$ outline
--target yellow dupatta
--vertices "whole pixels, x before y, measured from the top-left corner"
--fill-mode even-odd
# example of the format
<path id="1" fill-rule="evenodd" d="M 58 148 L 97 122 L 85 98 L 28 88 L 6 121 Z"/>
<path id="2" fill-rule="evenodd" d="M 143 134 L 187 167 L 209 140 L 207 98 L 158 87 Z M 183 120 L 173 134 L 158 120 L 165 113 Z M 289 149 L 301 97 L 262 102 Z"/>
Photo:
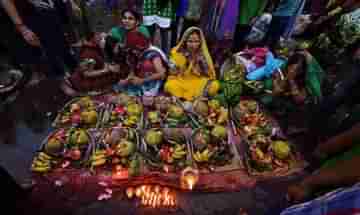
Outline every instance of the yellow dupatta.
<path id="1" fill-rule="evenodd" d="M 164 87 L 165 91 L 166 92 L 172 95 L 186 100 L 191 101 L 198 97 L 203 95 L 204 91 L 210 80 L 216 80 L 216 75 L 213 62 L 208 50 L 205 38 L 200 28 L 194 27 L 190 27 L 184 34 L 181 40 L 178 45 L 171 50 L 170 57 L 171 61 L 176 64 L 176 67 L 181 71 L 180 74 L 174 75 L 170 75 L 167 80 Z M 181 51 L 185 44 L 190 34 L 195 31 L 199 31 L 201 42 L 201 53 L 205 59 L 207 66 L 207 71 L 195 71 L 194 66 L 195 65 L 193 61 L 189 62 L 185 55 Z M 204 72 L 207 72 L 207 76 L 200 74 Z"/>
<path id="2" fill-rule="evenodd" d="M 204 34 L 203 33 L 201 29 L 197 27 L 189 27 L 184 33 L 179 43 L 172 49 L 170 54 L 172 60 L 183 72 L 184 70 L 184 74 L 197 73 L 196 71 L 193 71 L 194 64 L 193 60 L 185 69 L 187 60 L 185 56 L 179 51 L 185 45 L 186 41 L 190 34 L 197 30 L 200 34 L 201 44 L 201 50 L 202 54 L 204 57 L 208 67 L 208 71 L 207 72 L 210 79 L 212 80 L 216 79 L 216 75 L 213 61 L 209 53 Z M 201 74 L 196 74 L 199 75 Z"/>

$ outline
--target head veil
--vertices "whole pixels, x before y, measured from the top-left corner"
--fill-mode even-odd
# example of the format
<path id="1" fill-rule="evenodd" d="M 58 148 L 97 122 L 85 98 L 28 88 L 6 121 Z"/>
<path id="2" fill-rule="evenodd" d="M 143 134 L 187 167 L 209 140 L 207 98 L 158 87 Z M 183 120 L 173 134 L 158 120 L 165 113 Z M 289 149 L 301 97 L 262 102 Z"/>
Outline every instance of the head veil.
<path id="1" fill-rule="evenodd" d="M 201 53 L 204 57 L 206 61 L 208 68 L 208 76 L 212 79 L 216 79 L 216 75 L 213 61 L 209 53 L 209 52 L 204 35 L 201 29 L 197 27 L 189 27 L 184 33 L 179 43 L 172 49 L 171 54 L 171 56 L 172 60 L 181 68 L 186 70 L 184 71 L 191 71 L 193 67 L 193 62 L 187 65 L 186 62 L 187 61 L 185 57 L 181 52 L 181 51 L 185 46 L 187 38 L 195 31 L 199 32 L 200 37 L 201 41 Z"/>

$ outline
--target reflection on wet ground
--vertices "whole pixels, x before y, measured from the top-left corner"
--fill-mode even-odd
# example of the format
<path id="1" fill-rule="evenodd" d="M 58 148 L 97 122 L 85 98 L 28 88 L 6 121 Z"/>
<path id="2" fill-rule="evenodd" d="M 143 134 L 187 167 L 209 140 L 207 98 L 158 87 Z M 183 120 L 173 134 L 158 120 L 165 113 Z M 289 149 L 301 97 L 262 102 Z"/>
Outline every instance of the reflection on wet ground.
<path id="1" fill-rule="evenodd" d="M 6 168 L 10 173 L 19 183 L 28 182 L 31 178 L 29 168 L 33 155 L 36 151 L 43 140 L 51 130 L 51 123 L 57 113 L 69 98 L 63 94 L 59 87 L 59 82 L 55 81 L 45 80 L 34 86 L 28 87 L 21 91 L 14 102 L 1 108 L 0 115 L 0 165 Z M 240 192 L 213 194 L 202 194 L 198 193 L 186 194 L 182 194 L 183 204 L 182 210 L 177 211 L 172 214 L 188 214 L 205 215 L 215 214 L 238 215 L 240 208 L 245 208 L 249 214 L 263 214 L 264 210 L 283 197 L 289 180 L 263 183 L 251 190 L 245 189 Z M 66 214 L 70 211 L 72 212 L 68 214 L 130 214 L 129 210 L 134 206 L 128 201 L 114 197 L 114 198 L 107 202 L 97 202 L 78 208 L 65 208 L 58 210 L 49 209 L 51 213 Z M 135 210 L 134 214 L 163 214 L 158 211 L 140 210 Z M 48 205 L 48 202 L 42 202 L 42 205 Z"/>
<path id="2" fill-rule="evenodd" d="M 28 167 L 33 154 L 37 149 L 44 137 L 49 133 L 51 120 L 57 111 L 67 99 L 58 87 L 58 81 L 51 81 L 47 80 L 41 82 L 37 85 L 25 88 L 19 93 L 14 101 L 1 107 L 0 116 L 0 154 L 1 158 L 0 163 L 3 166 L 20 182 L 26 181 L 30 177 Z"/>

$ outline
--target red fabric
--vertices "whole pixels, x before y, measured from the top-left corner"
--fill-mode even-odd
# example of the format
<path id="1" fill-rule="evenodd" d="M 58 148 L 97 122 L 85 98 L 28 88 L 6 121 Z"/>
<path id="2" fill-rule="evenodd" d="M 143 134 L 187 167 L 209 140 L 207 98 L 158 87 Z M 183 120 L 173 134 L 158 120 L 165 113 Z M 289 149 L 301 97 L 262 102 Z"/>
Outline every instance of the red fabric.
<path id="1" fill-rule="evenodd" d="M 80 53 L 80 60 L 83 60 L 88 58 L 93 59 L 95 60 L 96 64 L 95 63 L 95 68 L 96 70 L 101 69 L 104 67 L 104 55 L 101 48 L 98 46 L 92 43 L 87 43 L 81 48 Z"/>
<path id="2" fill-rule="evenodd" d="M 133 48 L 141 50 L 145 50 L 146 49 L 150 46 L 150 42 L 142 33 L 135 31 L 130 31 L 132 32 L 128 32 L 126 37 L 126 41 L 125 43 L 128 48 Z"/>

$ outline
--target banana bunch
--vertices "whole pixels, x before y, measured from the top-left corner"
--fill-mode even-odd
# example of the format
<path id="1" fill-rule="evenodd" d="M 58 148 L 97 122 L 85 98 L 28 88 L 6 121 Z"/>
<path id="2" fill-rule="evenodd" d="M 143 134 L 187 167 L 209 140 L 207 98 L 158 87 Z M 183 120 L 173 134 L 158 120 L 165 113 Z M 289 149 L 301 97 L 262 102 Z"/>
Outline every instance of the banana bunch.
<path id="1" fill-rule="evenodd" d="M 185 146 L 184 144 L 181 145 L 179 144 L 175 146 L 174 151 L 172 154 L 172 158 L 175 159 L 181 159 L 186 155 L 186 151 Z"/>
<path id="2" fill-rule="evenodd" d="M 193 156 L 196 162 L 203 163 L 208 162 L 212 156 L 213 153 L 208 150 L 210 149 L 205 149 L 203 152 L 197 151 Z"/>
<path id="3" fill-rule="evenodd" d="M 56 164 L 56 162 L 53 157 L 50 156 L 43 152 L 40 152 L 34 159 L 32 163 L 31 170 L 34 172 L 41 173 L 45 173 L 51 170 L 51 166 L 52 164 Z"/>
<path id="4" fill-rule="evenodd" d="M 91 160 L 91 165 L 92 167 L 96 167 L 103 166 L 105 164 L 106 164 L 107 159 L 106 156 L 106 151 L 104 150 L 96 150 L 94 154 L 91 157 L 90 162 Z"/>
<path id="5" fill-rule="evenodd" d="M 227 123 L 229 119 L 229 115 L 228 110 L 223 107 L 220 108 L 222 109 L 220 109 L 217 121 L 217 123 L 221 125 L 221 124 L 225 124 Z"/>
<path id="6" fill-rule="evenodd" d="M 133 127 L 137 124 L 138 120 L 138 117 L 134 115 L 133 116 L 129 116 L 128 118 L 124 120 L 124 125 L 128 127 Z"/>

